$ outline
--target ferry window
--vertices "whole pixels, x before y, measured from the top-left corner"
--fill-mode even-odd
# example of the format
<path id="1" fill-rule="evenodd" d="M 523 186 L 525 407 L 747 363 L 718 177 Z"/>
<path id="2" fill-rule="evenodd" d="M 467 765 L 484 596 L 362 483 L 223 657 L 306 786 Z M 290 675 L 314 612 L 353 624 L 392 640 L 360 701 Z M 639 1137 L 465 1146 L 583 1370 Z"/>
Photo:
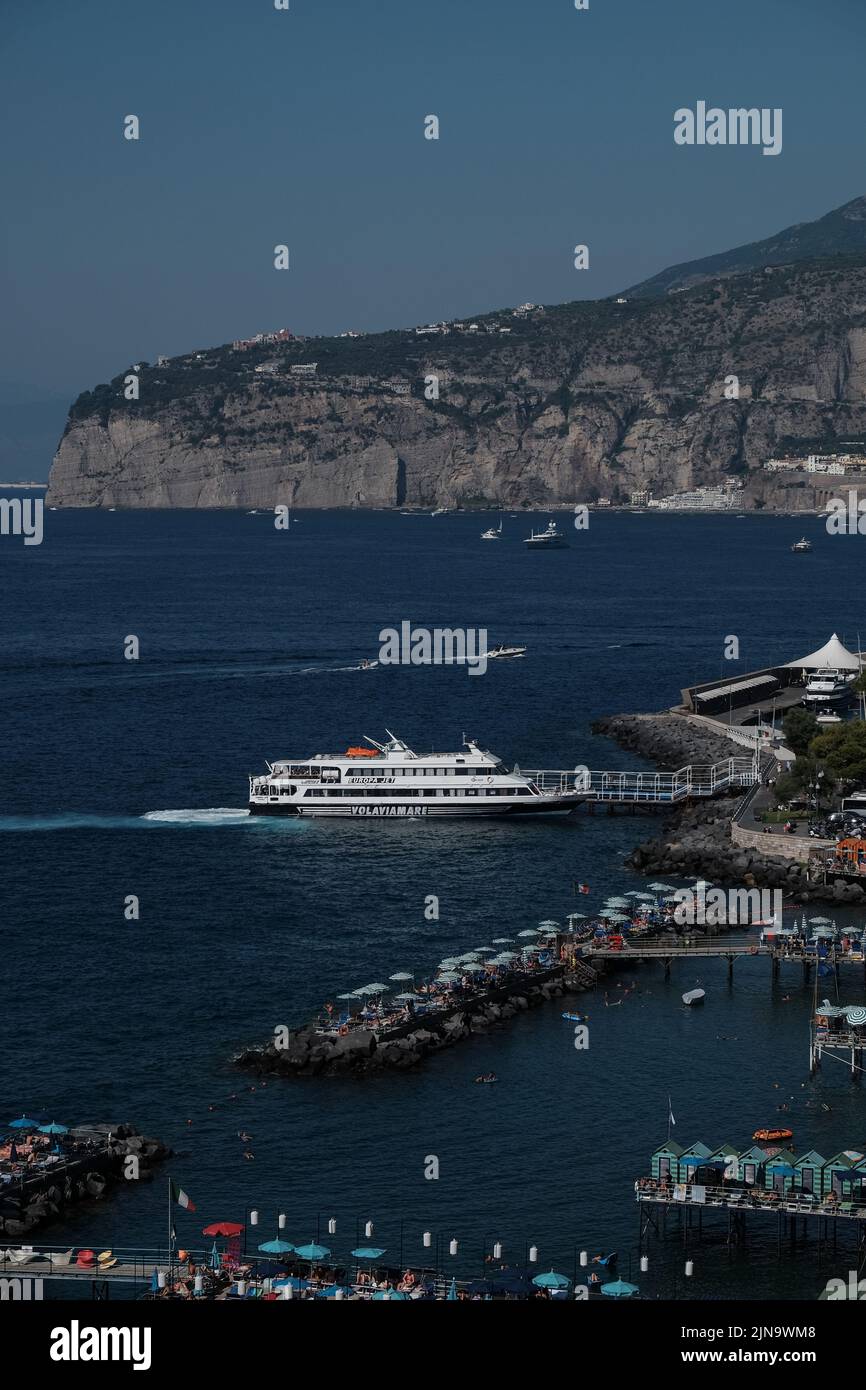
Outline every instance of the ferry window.
<path id="1" fill-rule="evenodd" d="M 423 794 L 426 797 L 434 797 L 436 794 L 436 790 L 432 788 L 424 789 Z"/>

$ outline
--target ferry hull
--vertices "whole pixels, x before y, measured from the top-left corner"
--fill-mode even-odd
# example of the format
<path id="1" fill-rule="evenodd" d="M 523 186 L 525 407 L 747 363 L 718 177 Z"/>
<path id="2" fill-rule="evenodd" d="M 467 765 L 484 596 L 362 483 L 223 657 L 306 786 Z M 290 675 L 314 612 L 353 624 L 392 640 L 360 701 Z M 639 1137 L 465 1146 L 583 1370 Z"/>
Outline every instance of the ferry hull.
<path id="1" fill-rule="evenodd" d="M 249 814 L 282 817 L 378 819 L 387 818 L 413 819 L 418 818 L 448 818 L 455 819 L 500 818 L 514 815 L 567 814 L 575 810 L 580 803 L 576 798 L 533 798 L 536 804 L 510 804 L 502 807 L 478 809 L 466 806 L 451 807 L 406 803 L 334 806 L 301 807 L 297 804 L 261 803 L 249 803 Z"/>

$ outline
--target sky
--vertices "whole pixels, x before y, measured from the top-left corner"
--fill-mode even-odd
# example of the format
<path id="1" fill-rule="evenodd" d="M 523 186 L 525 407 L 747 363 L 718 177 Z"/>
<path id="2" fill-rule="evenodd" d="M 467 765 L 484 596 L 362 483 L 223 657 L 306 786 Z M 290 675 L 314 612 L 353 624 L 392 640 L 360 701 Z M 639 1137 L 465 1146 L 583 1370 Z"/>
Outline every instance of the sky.
<path id="1" fill-rule="evenodd" d="M 766 236 L 794 222 L 810 220 L 866 191 L 864 171 L 866 10 L 863 0 L 595 0 L 582 12 L 568 0 L 296 0 L 283 12 L 269 0 L 0 0 L 0 109 L 4 216 L 0 252 L 0 402 L 74 396 L 131 364 L 283 327 L 306 334 L 402 327 L 531 301 L 547 303 L 609 295 L 669 265 Z M 673 139 L 675 109 L 702 101 L 719 106 L 782 107 L 784 148 L 775 158 L 754 147 L 680 146 Z M 124 140 L 124 117 L 140 119 L 140 140 Z M 289 246 L 289 270 L 272 266 L 276 244 Z M 574 269 L 576 244 L 589 246 L 589 270 Z M 439 117 L 439 140 L 423 138 L 428 115 Z"/>

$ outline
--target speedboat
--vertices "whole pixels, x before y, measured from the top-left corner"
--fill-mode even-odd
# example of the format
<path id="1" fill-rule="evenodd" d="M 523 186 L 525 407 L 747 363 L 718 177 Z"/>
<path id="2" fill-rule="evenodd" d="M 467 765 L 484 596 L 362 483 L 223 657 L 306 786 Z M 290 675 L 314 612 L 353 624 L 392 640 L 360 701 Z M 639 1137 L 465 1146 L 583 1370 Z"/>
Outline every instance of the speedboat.
<path id="1" fill-rule="evenodd" d="M 361 660 L 358 670 L 368 670 L 376 668 L 378 665 L 378 661 L 375 661 L 365 658 Z"/>
<path id="2" fill-rule="evenodd" d="M 500 518 L 500 522 L 498 528 L 490 528 L 481 534 L 481 540 L 497 540 L 501 538 L 502 532 L 502 522 Z"/>
<path id="3" fill-rule="evenodd" d="M 761 1143 L 774 1143 L 778 1142 L 789 1141 L 793 1139 L 793 1131 L 788 1128 L 767 1128 L 756 1130 L 752 1137 L 754 1141 Z"/>
<path id="4" fill-rule="evenodd" d="M 514 659 L 525 656 L 526 650 L 526 646 L 513 646 L 499 645 L 492 648 L 484 654 L 485 659 L 489 660 L 498 659 Z"/>
<path id="5" fill-rule="evenodd" d="M 802 539 L 791 546 L 792 553 L 807 553 L 812 551 L 812 543 L 805 538 L 800 538 Z"/>
<path id="6" fill-rule="evenodd" d="M 804 704 L 814 706 L 822 706 L 839 703 L 850 696 L 852 683 L 856 677 L 856 672 L 844 672 L 834 668 L 823 668 L 813 672 L 805 685 Z"/>
<path id="7" fill-rule="evenodd" d="M 705 1000 L 705 990 L 698 988 L 687 992 L 682 995 L 682 1001 L 685 1006 L 693 1006 L 703 1004 Z"/>
<path id="8" fill-rule="evenodd" d="M 533 531 L 529 538 L 525 538 L 524 543 L 528 548 L 538 549 L 568 548 L 568 542 L 556 526 L 555 522 L 551 518 L 545 531 L 537 533 Z"/>

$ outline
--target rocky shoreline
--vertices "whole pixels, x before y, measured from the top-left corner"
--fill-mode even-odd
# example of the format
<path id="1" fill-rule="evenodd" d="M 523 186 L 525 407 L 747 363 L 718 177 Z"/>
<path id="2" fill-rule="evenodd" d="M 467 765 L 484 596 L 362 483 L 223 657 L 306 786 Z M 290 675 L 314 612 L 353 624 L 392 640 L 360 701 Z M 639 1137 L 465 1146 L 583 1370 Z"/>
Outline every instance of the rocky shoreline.
<path id="1" fill-rule="evenodd" d="M 131 1155 L 138 1159 L 138 1181 L 148 1181 L 151 1176 L 151 1165 L 165 1160 L 172 1152 L 159 1140 L 142 1136 L 130 1125 L 93 1124 L 69 1130 L 69 1138 L 81 1145 L 93 1145 L 89 1151 L 79 1152 L 53 1167 L 4 1184 L 0 1198 L 0 1232 L 11 1237 L 27 1236 L 40 1226 L 68 1215 L 71 1208 L 83 1202 L 103 1199 L 113 1186 L 124 1179 L 125 1162 Z"/>
<path id="2" fill-rule="evenodd" d="M 626 860 L 627 866 L 644 875 L 703 876 L 715 883 L 730 883 L 781 891 L 799 902 L 862 903 L 866 895 L 860 885 L 838 882 L 826 885 L 809 881 L 805 864 L 735 845 L 731 836 L 731 821 L 741 797 L 733 794 L 691 804 L 670 811 L 667 832 L 637 846 Z M 592 732 L 602 734 L 664 767 L 673 769 L 691 763 L 708 763 L 743 754 L 743 749 L 723 736 L 696 726 L 674 712 L 651 715 L 621 715 L 597 721 Z"/>
<path id="3" fill-rule="evenodd" d="M 558 965 L 533 982 L 513 983 L 423 1020 L 377 1038 L 371 1029 L 353 1029 L 343 1036 L 326 1035 L 312 1026 L 290 1033 L 286 1046 L 278 1047 L 275 1043 L 247 1048 L 233 1059 L 238 1066 L 255 1074 L 310 1077 L 325 1074 L 363 1074 L 390 1069 L 406 1070 L 416 1066 L 433 1053 L 507 1022 L 519 1013 L 538 1006 L 551 999 L 588 989 L 593 973 L 584 965 L 585 978 L 566 972 L 566 968 Z"/>

